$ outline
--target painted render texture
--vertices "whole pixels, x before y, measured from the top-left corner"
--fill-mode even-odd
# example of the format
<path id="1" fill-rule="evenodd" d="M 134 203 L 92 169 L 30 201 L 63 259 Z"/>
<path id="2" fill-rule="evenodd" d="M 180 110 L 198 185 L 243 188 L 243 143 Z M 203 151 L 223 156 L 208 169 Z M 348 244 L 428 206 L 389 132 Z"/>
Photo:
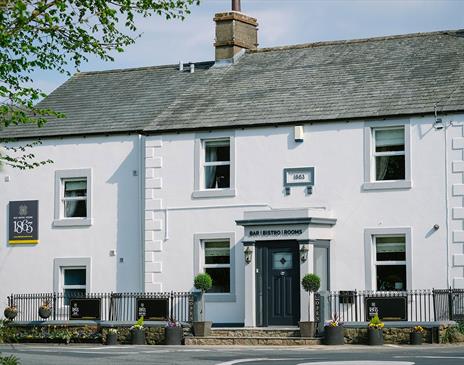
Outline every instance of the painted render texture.
<path id="1" fill-rule="evenodd" d="M 244 228 L 236 223 L 248 214 L 288 214 L 304 210 L 309 216 L 335 221 L 334 225 L 308 224 L 311 242 L 330 242 L 330 276 L 325 278 L 331 290 L 375 289 L 370 234 L 402 232 L 407 235 L 407 289 L 464 288 L 464 112 L 463 66 L 464 42 L 462 30 L 360 40 L 331 42 L 248 51 L 233 63 L 219 68 L 212 62 L 196 63 L 194 73 L 179 71 L 175 65 L 76 74 L 41 103 L 67 114 L 64 120 L 51 120 L 45 127 L 19 126 L 0 130 L 0 137 L 41 138 L 43 144 L 35 149 L 38 158 L 52 159 L 54 163 L 27 172 L 4 167 L 0 170 L 0 238 L 0 305 L 4 306 L 8 294 L 57 291 L 53 268 L 54 259 L 80 258 L 91 259 L 89 292 L 130 291 L 192 291 L 193 276 L 201 270 L 201 237 L 231 237 L 231 295 L 210 295 L 206 301 L 207 320 L 256 326 L 255 299 L 255 256 L 248 265 L 244 259 Z M 370 165 L 368 129 L 402 124 L 407 132 L 409 177 L 401 184 L 375 184 L 365 177 Z M 63 227 L 54 226 L 55 171 L 90 168 L 92 179 L 92 225 Z M 232 182 L 227 194 L 206 194 L 199 189 L 201 140 L 227 137 L 231 141 Z M 8 245 L 8 201 L 39 200 L 39 245 Z M 315 184 L 311 195 L 302 187 L 293 187 L 287 196 L 283 184 L 283 169 L 295 167 L 315 167 Z M 300 276 L 316 270 L 314 245 L 309 243 L 308 261 L 300 263 Z M 307 319 L 307 294 L 301 290 L 301 320 Z M 293 126 L 304 126 L 304 141 L 295 142 Z M 434 107 L 443 121 L 444 129 L 436 129 Z"/>

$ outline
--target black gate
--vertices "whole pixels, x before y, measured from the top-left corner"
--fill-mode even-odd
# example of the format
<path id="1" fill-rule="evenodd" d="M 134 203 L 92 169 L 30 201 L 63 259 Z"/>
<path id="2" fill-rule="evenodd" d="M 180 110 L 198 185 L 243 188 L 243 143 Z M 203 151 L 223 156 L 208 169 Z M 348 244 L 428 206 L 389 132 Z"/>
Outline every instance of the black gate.
<path id="1" fill-rule="evenodd" d="M 445 320 L 464 321 L 464 289 L 453 289 L 434 289 L 433 291 L 435 314 L 435 320 Z"/>

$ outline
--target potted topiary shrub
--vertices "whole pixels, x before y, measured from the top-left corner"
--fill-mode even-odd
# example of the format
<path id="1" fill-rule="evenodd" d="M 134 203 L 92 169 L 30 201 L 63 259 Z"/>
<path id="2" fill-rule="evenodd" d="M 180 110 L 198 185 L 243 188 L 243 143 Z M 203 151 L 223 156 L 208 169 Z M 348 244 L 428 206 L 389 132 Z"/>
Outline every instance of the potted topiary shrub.
<path id="1" fill-rule="evenodd" d="M 204 337 L 210 335 L 211 331 L 212 321 L 205 321 L 204 310 L 205 312 L 205 292 L 212 287 L 212 280 L 209 274 L 205 273 L 201 273 L 196 275 L 194 279 L 194 286 L 196 289 L 201 291 L 201 298 L 200 321 L 193 322 L 194 335 Z"/>
<path id="2" fill-rule="evenodd" d="M 131 331 L 131 336 L 132 342 L 130 342 L 134 345 L 145 345 L 145 332 L 143 324 L 144 324 L 144 318 L 142 315 L 130 329 Z"/>
<path id="3" fill-rule="evenodd" d="M 413 345 L 422 345 L 423 341 L 423 336 L 425 332 L 425 329 L 421 326 L 414 326 L 410 334 L 410 344 Z"/>
<path id="4" fill-rule="evenodd" d="M 315 321 L 311 321 L 310 313 L 310 309 L 311 305 L 309 300 L 308 307 L 308 321 L 299 321 L 300 333 L 301 337 L 315 337 L 316 333 L 317 324 Z M 308 291 L 310 300 L 311 300 L 311 293 L 314 293 L 318 291 L 320 287 L 320 279 L 318 275 L 312 274 L 306 274 L 303 278 L 301 282 L 302 286 L 307 293 Z"/>
<path id="5" fill-rule="evenodd" d="M 15 318 L 18 312 L 16 305 L 12 303 L 12 304 L 6 307 L 4 311 L 4 317 L 11 321 L 12 320 Z"/>
<path id="6" fill-rule="evenodd" d="M 377 313 L 370 321 L 368 325 L 368 345 L 375 346 L 379 346 L 384 344 L 383 334 L 383 330 L 384 324 L 379 318 Z"/>
<path id="7" fill-rule="evenodd" d="M 171 318 L 167 323 L 165 327 L 165 341 L 166 345 L 180 345 L 182 344 L 183 336 L 183 329 L 180 323 Z"/>
<path id="8" fill-rule="evenodd" d="M 42 304 L 39 308 L 38 313 L 40 317 L 40 318 L 45 319 L 49 318 L 51 314 L 50 300 L 46 299 L 45 299 Z"/>
<path id="9" fill-rule="evenodd" d="M 344 330 L 343 323 L 340 317 L 337 313 L 334 313 L 331 320 L 327 321 L 324 325 L 324 344 L 329 345 L 344 345 Z"/>

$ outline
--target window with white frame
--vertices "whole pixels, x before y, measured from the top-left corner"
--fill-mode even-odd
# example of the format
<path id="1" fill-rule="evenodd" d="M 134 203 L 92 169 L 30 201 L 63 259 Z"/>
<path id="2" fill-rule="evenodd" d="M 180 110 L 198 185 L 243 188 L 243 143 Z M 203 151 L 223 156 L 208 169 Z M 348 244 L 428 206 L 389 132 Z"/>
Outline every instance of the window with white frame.
<path id="1" fill-rule="evenodd" d="M 62 185 L 63 193 L 62 200 L 63 216 L 64 218 L 87 217 L 87 178 L 76 178 L 74 179 L 62 179 Z"/>
<path id="2" fill-rule="evenodd" d="M 203 147 L 204 154 L 203 163 L 203 189 L 225 189 L 230 188 L 231 167 L 230 140 L 228 139 L 222 139 L 218 140 L 203 140 Z"/>
<path id="3" fill-rule="evenodd" d="M 61 273 L 62 280 L 62 284 L 61 286 L 64 297 L 64 305 L 69 305 L 70 298 L 80 297 L 85 296 L 86 292 L 87 284 L 86 280 L 87 276 L 86 267 L 62 267 L 62 275 Z"/>
<path id="4" fill-rule="evenodd" d="M 91 169 L 77 169 L 75 170 L 61 170 L 55 172 L 55 213 L 54 226 L 89 225 L 92 223 L 91 210 Z"/>
<path id="5" fill-rule="evenodd" d="M 213 284 L 211 289 L 206 293 L 230 293 L 230 276 L 231 272 L 230 253 L 230 242 L 227 240 L 214 240 L 210 241 L 203 241 L 203 251 L 204 255 L 203 266 L 203 270 L 211 276 Z"/>
<path id="6" fill-rule="evenodd" d="M 405 172 L 406 168 L 405 163 L 405 131 L 403 126 L 399 127 L 387 128 L 373 128 L 373 162 L 375 167 L 373 172 L 375 175 L 374 181 L 405 180 Z"/>
<path id="7" fill-rule="evenodd" d="M 377 235 L 373 237 L 375 259 L 374 263 L 376 275 L 376 289 L 383 291 L 407 290 L 407 271 L 406 248 L 406 237 L 403 235 Z"/>

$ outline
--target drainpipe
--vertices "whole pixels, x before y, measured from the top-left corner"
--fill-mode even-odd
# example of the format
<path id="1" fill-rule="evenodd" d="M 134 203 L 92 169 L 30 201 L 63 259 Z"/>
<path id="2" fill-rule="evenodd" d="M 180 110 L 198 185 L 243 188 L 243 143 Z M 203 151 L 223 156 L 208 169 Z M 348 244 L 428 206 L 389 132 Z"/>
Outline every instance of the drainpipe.
<path id="1" fill-rule="evenodd" d="M 141 270 L 139 273 L 140 276 L 139 281 L 139 286 L 144 293 L 145 291 L 145 279 L 144 281 L 145 273 L 145 145 L 146 139 L 144 135 L 138 134 L 139 152 L 138 160 L 139 168 L 139 191 L 138 195 L 139 205 L 139 220 L 140 224 L 139 241 L 140 242 L 139 246 L 141 251 L 140 254 L 141 265 L 140 266 Z"/>

